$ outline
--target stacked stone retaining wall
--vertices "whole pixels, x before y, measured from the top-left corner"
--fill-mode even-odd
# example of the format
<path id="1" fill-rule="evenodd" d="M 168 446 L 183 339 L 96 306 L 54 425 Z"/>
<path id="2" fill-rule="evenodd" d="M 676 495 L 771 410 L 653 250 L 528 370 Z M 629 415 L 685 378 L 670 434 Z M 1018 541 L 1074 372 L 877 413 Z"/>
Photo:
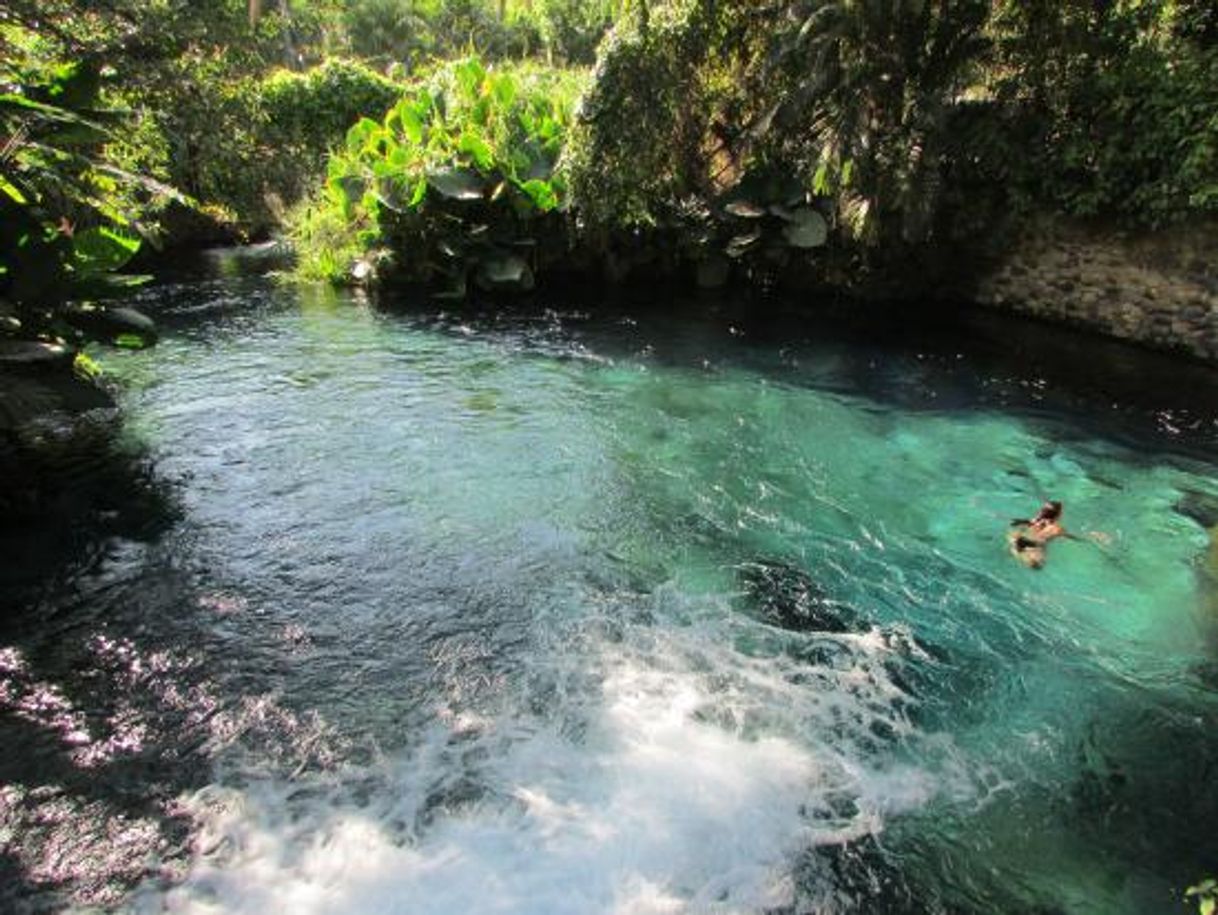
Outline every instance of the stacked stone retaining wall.
<path id="1" fill-rule="evenodd" d="M 1218 361 L 1218 220 L 1152 233 L 1133 233 L 1102 226 L 1045 222 L 1026 231 L 978 284 L 974 297 L 982 305 L 1080 326 L 1159 348 L 1183 351 L 1208 360 Z"/>

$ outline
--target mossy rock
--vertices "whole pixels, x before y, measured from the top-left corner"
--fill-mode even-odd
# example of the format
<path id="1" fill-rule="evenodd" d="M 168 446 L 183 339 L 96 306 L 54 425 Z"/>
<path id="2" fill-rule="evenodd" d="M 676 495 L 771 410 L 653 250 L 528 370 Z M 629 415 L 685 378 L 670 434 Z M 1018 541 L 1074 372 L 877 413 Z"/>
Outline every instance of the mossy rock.
<path id="1" fill-rule="evenodd" d="M 131 308 L 88 305 L 75 305 L 65 309 L 62 316 L 66 323 L 90 338 L 129 348 L 144 348 L 156 342 L 158 336 L 155 324 L 150 318 Z"/>

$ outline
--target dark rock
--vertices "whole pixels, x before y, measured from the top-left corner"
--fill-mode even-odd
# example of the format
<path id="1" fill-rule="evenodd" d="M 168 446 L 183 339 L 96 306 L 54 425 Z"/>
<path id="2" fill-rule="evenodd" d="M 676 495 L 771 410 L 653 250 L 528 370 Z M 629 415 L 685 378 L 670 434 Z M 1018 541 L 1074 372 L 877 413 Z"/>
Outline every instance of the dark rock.
<path id="1" fill-rule="evenodd" d="M 759 560 L 739 566 L 739 574 L 750 600 L 766 622 L 792 631 L 841 633 L 859 629 L 859 619 L 851 608 L 830 599 L 815 581 L 804 571 L 786 562 L 767 560 Z"/>
<path id="2" fill-rule="evenodd" d="M 1176 512 L 1195 521 L 1200 525 L 1208 530 L 1218 525 L 1218 495 L 1196 490 L 1185 490 L 1173 508 Z"/>
<path id="3" fill-rule="evenodd" d="M 60 368 L 70 366 L 76 354 L 70 349 L 61 345 L 38 341 L 18 340 L 0 340 L 0 366 L 21 370 L 45 368 Z"/>
<path id="4" fill-rule="evenodd" d="M 77 414 L 93 409 L 111 407 L 113 403 L 108 394 L 98 386 L 78 378 L 69 370 L 33 373 L 25 372 L 0 372 L 0 433 L 18 430 L 32 422 L 55 413 Z"/>
<path id="5" fill-rule="evenodd" d="M 131 308 L 82 305 L 65 308 L 63 315 L 65 322 L 88 336 L 102 341 L 119 343 L 125 345 L 148 346 L 157 340 L 156 326 L 150 318 Z"/>

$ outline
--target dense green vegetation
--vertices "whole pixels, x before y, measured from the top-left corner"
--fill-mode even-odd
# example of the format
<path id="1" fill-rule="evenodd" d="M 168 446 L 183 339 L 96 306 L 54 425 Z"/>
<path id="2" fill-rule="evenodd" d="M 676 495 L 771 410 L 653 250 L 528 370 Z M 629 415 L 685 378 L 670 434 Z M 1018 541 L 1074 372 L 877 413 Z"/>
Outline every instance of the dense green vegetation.
<path id="1" fill-rule="evenodd" d="M 769 243 L 783 215 L 801 191 L 831 225 L 831 237 L 889 269 L 894 261 L 908 261 L 910 247 L 984 237 L 1012 217 L 1043 211 L 1116 218 L 1133 226 L 1151 227 L 1215 209 L 1218 90 L 1214 14 L 1203 3 L 1002 3 L 962 0 L 943 3 L 801 0 L 767 5 L 689 0 L 654 11 L 648 28 L 621 29 L 604 49 L 585 109 L 590 113 L 572 147 L 574 205 L 590 220 L 608 227 L 696 225 L 694 234 L 736 254 L 764 228 L 746 252 L 768 261 L 789 256 Z M 751 206 L 724 211 L 734 188 L 745 188 Z"/>
<path id="2" fill-rule="evenodd" d="M 344 146 L 331 155 L 323 197 L 305 208 L 294 223 L 305 274 L 338 281 L 367 277 L 387 269 L 402 277 L 463 296 L 471 277 L 484 289 L 533 288 L 533 256 L 540 236 L 552 241 L 563 233 L 556 214 L 565 201 L 565 187 L 555 170 L 582 81 L 577 74 L 525 65 L 490 71 L 472 57 L 444 67 L 405 93 L 381 121 L 363 118 L 348 131 Z"/>
<path id="3" fill-rule="evenodd" d="M 136 316 L 118 315 L 105 322 L 86 305 L 54 309 L 69 298 L 94 294 L 123 283 L 111 274 L 129 261 L 139 248 L 140 217 L 151 201 L 177 198 L 171 188 L 123 170 L 103 153 L 129 115 L 124 111 L 103 107 L 99 97 L 100 70 L 86 61 L 62 65 L 26 82 L 21 93 L 0 93 L 0 133 L 6 138 L 0 184 L 0 294 L 5 308 L 0 314 L 5 334 L 56 342 L 96 335 L 124 345 L 145 345 L 153 336 L 147 323 Z M 60 351 L 51 347 L 18 347 L 16 356 L 32 360 L 55 357 Z"/>
<path id="4" fill-rule="evenodd" d="M 621 12 L 564 145 L 559 171 L 573 219 L 566 237 L 552 236 L 554 244 L 619 276 L 639 267 L 717 284 L 733 273 L 765 284 L 792 271 L 847 287 L 913 271 L 926 278 L 936 252 L 987 239 L 1027 216 L 1046 213 L 1105 218 L 1136 228 L 1152 228 L 1218 209 L 1218 92 L 1215 14 L 1205 4 L 1180 2 L 1030 4 L 981 0 L 878 2 L 676 0 L 628 5 Z M 402 251 L 405 239 L 375 231 L 362 212 L 347 211 L 330 189 L 329 218 L 319 219 L 327 198 L 316 198 L 309 225 L 328 225 L 326 232 L 303 230 L 301 239 L 324 239 L 310 272 L 346 277 L 365 251 Z M 333 263 L 335 227 L 346 219 L 360 241 Z"/>
<path id="5" fill-rule="evenodd" d="M 1008 0 L 772 0 L 265 0 L 152 1 L 8 0 L 0 5 L 4 103 L 4 300 L 73 297 L 72 284 L 120 266 L 140 244 L 259 237 L 289 222 L 305 274 L 343 281 L 383 277 L 426 283 L 447 296 L 468 288 L 526 288 L 560 261 L 621 276 L 640 266 L 715 285 L 732 275 L 764 283 L 793 271 L 841 285 L 924 262 L 924 254 L 964 240 L 975 242 L 1032 213 L 1061 213 L 1150 228 L 1218 210 L 1218 14 L 1198 0 L 1019 2 Z M 50 272 L 22 267 L 48 257 L 59 266 Z M 107 244 L 86 266 L 78 251 Z M 33 274 L 46 286 L 35 295 L 26 288 Z"/>

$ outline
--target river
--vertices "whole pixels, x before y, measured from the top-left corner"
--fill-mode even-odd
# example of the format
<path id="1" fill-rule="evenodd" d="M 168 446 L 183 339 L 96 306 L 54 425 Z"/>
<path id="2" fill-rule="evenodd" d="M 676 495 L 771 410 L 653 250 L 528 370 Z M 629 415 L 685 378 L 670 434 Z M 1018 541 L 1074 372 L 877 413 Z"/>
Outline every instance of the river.
<path id="1" fill-rule="evenodd" d="M 121 410 L 50 423 L 42 436 L 68 481 L 45 523 L 7 536 L 0 630 L 0 901 L 11 912 L 98 908 L 151 913 L 1105 913 L 1188 912 L 1183 889 L 1218 870 L 1218 604 L 1207 524 L 1218 523 L 1218 373 L 1182 361 L 1001 319 L 811 320 L 730 300 L 678 302 L 659 291 L 595 308 L 566 294 L 527 308 L 455 309 L 296 287 L 224 270 L 152 286 L 136 299 L 164 330 L 153 350 L 99 352 Z M 1050 496 L 1065 502 L 1064 524 L 1083 539 L 1052 543 L 1046 568 L 1032 572 L 1008 555 L 1004 531 Z"/>

